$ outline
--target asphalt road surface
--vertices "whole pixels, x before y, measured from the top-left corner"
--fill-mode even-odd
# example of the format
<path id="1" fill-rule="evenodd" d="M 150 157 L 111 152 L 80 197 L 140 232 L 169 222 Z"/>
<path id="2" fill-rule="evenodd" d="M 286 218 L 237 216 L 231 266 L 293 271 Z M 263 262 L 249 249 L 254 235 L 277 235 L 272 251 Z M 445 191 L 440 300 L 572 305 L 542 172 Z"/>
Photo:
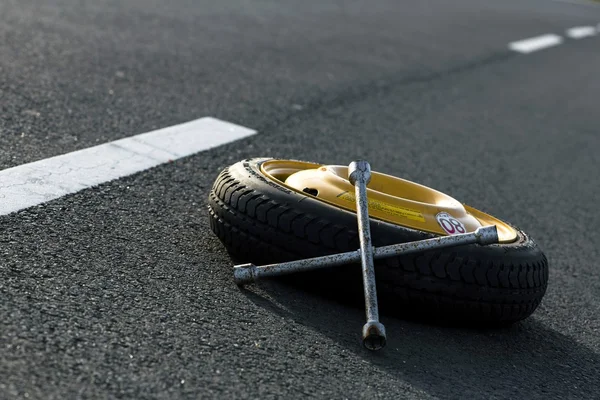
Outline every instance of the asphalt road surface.
<path id="1" fill-rule="evenodd" d="M 0 1 L 0 170 L 210 115 L 259 131 L 256 135 L 0 218 L 0 399 L 133 398 L 282 398 L 531 399 L 600 398 L 600 232 L 600 34 L 572 39 L 566 29 L 600 24 L 600 8 L 592 3 L 545 0 L 295 1 L 98 0 Z M 540 244 L 550 261 L 550 284 L 544 301 L 532 317 L 507 329 L 489 330 L 452 328 L 382 317 L 389 334 L 388 348 L 374 355 L 361 348 L 359 334 L 365 311 L 273 281 L 240 291 L 233 282 L 229 257 L 208 226 L 205 200 L 219 170 L 245 157 L 272 156 L 342 164 L 359 157 L 370 160 L 374 169 L 429 185 L 523 228 Z M 530 53 L 510 51 L 509 43 L 546 34 L 559 35 L 563 43 Z"/>

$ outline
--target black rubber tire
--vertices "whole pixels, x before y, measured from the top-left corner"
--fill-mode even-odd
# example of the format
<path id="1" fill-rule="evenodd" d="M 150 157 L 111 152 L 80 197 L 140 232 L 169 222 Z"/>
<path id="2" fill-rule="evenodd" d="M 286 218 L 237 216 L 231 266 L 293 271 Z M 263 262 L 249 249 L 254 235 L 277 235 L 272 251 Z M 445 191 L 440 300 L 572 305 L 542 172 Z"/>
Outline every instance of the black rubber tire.
<path id="1" fill-rule="evenodd" d="M 501 324 L 511 323 L 527 317 L 536 309 L 545 293 L 548 279 L 547 259 L 532 239 L 519 229 L 519 238 L 515 243 L 484 246 L 474 245 L 431 251 L 376 261 L 376 280 L 380 306 L 383 312 L 440 322 L 454 322 Z M 359 247 L 356 214 L 327 204 L 309 196 L 290 190 L 263 175 L 259 167 L 267 158 L 244 160 L 229 167 L 220 173 L 210 193 L 208 206 L 211 228 L 237 261 L 259 264 L 279 262 L 355 250 Z M 335 267 L 318 273 L 294 274 L 294 281 L 310 279 L 313 284 L 330 293 L 351 293 L 355 296 L 361 291 L 360 267 Z M 374 247 L 429 238 L 434 235 L 412 229 L 372 219 L 370 223 Z"/>

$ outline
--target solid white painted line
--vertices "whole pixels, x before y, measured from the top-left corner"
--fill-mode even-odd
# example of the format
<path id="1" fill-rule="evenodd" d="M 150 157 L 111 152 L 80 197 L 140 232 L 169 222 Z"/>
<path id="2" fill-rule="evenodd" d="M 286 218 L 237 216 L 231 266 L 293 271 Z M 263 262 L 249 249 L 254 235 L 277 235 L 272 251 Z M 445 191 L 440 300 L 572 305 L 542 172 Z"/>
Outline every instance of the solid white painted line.
<path id="1" fill-rule="evenodd" d="M 199 152 L 253 135 L 257 131 L 210 117 L 203 118 L 77 151 L 0 171 L 0 215 L 4 215 L 43 203 L 106 182 L 123 177 Z"/>
<path id="2" fill-rule="evenodd" d="M 563 42 L 563 38 L 561 36 L 553 34 L 546 34 L 540 36 L 513 42 L 508 45 L 509 49 L 521 53 L 526 54 L 561 44 Z"/>
<path id="3" fill-rule="evenodd" d="M 575 27 L 571 28 L 566 31 L 566 35 L 570 38 L 575 39 L 579 39 L 596 35 L 597 32 L 595 27 L 591 26 L 582 26 L 578 27 Z"/>

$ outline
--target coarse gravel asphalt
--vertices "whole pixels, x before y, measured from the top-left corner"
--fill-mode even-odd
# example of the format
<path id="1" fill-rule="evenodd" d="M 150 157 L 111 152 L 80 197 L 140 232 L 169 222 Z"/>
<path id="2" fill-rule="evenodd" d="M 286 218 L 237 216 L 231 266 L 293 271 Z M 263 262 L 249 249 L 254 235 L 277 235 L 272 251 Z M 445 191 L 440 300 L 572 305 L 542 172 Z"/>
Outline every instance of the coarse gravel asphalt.
<path id="1" fill-rule="evenodd" d="M 547 0 L 365 1 L 262 1 L 128 0 L 5 0 L 0 3 L 0 170 L 205 116 L 213 116 L 258 130 L 255 136 L 0 218 L 0 399 L 133 398 L 227 398 L 600 399 L 600 286 L 599 251 L 600 91 L 600 34 L 523 56 L 508 50 L 508 42 L 579 26 L 600 24 L 600 8 L 591 3 Z M 367 158 L 376 170 L 418 181 L 513 223 L 530 233 L 549 257 L 551 279 L 544 301 L 531 318 L 505 329 L 481 330 L 429 325 L 382 316 L 390 340 L 384 352 L 371 353 L 361 348 L 359 335 L 365 311 L 271 280 L 240 291 L 232 281 L 230 258 L 209 228 L 205 200 L 220 169 L 246 157 L 268 156 L 342 164 L 356 158 Z"/>

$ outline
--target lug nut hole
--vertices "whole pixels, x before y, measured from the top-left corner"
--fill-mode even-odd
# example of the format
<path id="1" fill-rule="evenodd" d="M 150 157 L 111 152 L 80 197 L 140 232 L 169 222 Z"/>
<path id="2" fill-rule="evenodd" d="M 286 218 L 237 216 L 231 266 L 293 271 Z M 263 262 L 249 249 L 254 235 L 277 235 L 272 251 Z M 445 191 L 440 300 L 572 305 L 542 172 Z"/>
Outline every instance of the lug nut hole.
<path id="1" fill-rule="evenodd" d="M 304 188 L 303 191 L 304 192 L 313 196 L 318 196 L 318 190 L 314 188 Z"/>

